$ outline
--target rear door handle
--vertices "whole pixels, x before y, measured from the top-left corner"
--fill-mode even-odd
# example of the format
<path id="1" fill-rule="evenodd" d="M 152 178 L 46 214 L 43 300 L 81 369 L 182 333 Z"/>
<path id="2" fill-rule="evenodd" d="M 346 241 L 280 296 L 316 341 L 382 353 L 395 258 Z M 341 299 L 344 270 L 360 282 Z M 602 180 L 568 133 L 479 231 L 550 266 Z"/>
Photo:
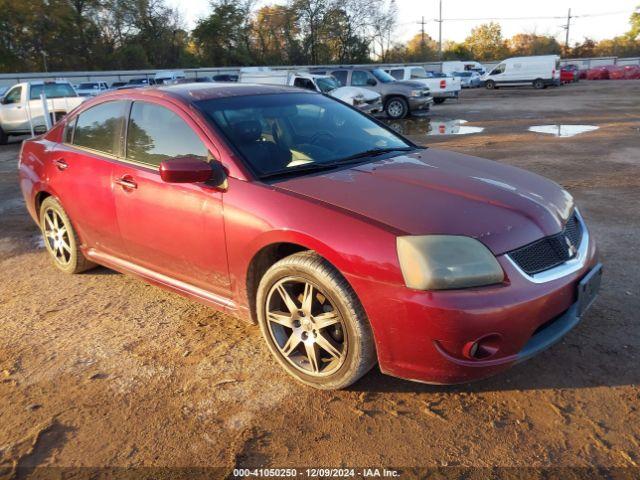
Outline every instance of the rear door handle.
<path id="1" fill-rule="evenodd" d="M 58 170 L 62 171 L 67 169 L 69 165 L 62 159 L 57 159 L 59 160 L 55 160 L 54 163 L 58 169 Z"/>
<path id="2" fill-rule="evenodd" d="M 119 185 L 125 189 L 137 189 L 137 185 L 132 179 L 125 177 L 124 177 L 117 179 L 113 182 Z"/>

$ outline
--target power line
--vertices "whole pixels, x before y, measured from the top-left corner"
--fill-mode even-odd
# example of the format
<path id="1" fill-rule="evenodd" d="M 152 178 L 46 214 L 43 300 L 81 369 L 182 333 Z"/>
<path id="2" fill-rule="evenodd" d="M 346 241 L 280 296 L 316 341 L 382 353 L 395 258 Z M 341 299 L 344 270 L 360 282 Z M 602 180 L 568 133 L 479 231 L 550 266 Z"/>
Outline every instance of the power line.
<path id="1" fill-rule="evenodd" d="M 488 17 L 466 18 L 445 18 L 441 21 L 485 21 L 498 20 L 502 21 L 509 20 L 530 20 L 545 19 L 549 20 L 556 19 L 565 19 L 565 16 L 523 16 L 521 17 Z M 627 11 L 617 11 L 615 12 L 607 12 L 590 14 L 574 15 L 571 18 L 597 17 L 630 13 Z M 439 21 L 437 18 L 435 21 Z"/>

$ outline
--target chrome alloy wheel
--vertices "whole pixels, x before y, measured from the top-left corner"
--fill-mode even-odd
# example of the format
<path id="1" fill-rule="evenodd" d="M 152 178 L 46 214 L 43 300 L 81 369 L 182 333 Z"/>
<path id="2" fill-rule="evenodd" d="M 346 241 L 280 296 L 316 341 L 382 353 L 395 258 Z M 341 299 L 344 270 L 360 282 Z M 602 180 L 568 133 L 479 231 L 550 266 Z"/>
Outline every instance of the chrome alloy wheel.
<path id="1" fill-rule="evenodd" d="M 404 112 L 404 108 L 400 101 L 397 100 L 393 100 L 389 103 L 388 108 L 388 114 L 393 118 L 399 118 L 402 114 Z"/>
<path id="2" fill-rule="evenodd" d="M 70 263 L 72 256 L 72 252 L 68 229 L 65 225 L 63 220 L 57 212 L 51 208 L 47 208 L 44 213 L 44 224 L 43 228 L 45 237 L 45 244 L 48 250 L 59 264 L 65 266 Z"/>
<path id="3" fill-rule="evenodd" d="M 342 318 L 338 310 L 325 294 L 316 286 L 303 278 L 287 277 L 274 284 L 268 294 L 266 304 L 266 318 L 269 332 L 281 356 L 294 367 L 308 375 L 319 376 L 330 375 L 343 365 L 347 352 L 347 332 Z"/>

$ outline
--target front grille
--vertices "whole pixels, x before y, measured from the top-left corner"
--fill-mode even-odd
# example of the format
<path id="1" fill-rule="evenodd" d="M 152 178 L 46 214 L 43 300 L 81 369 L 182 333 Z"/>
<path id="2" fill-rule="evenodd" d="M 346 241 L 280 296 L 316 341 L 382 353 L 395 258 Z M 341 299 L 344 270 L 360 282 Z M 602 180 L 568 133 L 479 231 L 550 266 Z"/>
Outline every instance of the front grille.
<path id="1" fill-rule="evenodd" d="M 567 222 L 563 231 L 557 234 L 543 238 L 525 246 L 512 251 L 508 253 L 511 259 L 527 274 L 532 275 L 558 266 L 575 257 L 581 242 L 583 233 L 581 224 L 575 212 Z"/>

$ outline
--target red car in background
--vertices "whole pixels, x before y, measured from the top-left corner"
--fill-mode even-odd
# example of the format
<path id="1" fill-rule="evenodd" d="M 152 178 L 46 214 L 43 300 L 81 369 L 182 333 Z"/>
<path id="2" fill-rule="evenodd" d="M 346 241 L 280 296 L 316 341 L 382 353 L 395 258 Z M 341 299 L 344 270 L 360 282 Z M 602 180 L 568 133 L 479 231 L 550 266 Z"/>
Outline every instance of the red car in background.
<path id="1" fill-rule="evenodd" d="M 562 67 L 560 71 L 560 80 L 562 84 L 577 82 L 579 79 L 579 71 L 576 65 L 567 65 Z"/>
<path id="2" fill-rule="evenodd" d="M 378 121 L 341 102 L 313 92 L 284 87 L 222 84 L 185 84 L 110 92 L 85 102 L 44 135 L 24 142 L 19 159 L 19 180 L 29 213 L 40 227 L 53 264 L 65 273 L 80 273 L 98 264 L 134 275 L 260 325 L 266 345 L 283 368 L 299 381 L 320 389 L 344 388 L 357 380 L 377 362 L 383 372 L 408 379 L 441 384 L 465 382 L 495 374 L 552 346 L 577 324 L 596 296 L 602 271 L 593 240 L 569 192 L 536 174 L 484 159 L 416 145 Z"/>
<path id="3" fill-rule="evenodd" d="M 609 79 L 609 69 L 613 66 L 601 66 L 599 67 L 591 68 L 587 70 L 586 78 L 589 80 L 602 80 Z"/>
<path id="4" fill-rule="evenodd" d="M 610 66 L 606 69 L 608 70 L 609 79 L 614 80 L 618 80 L 625 79 L 625 71 L 624 67 L 614 66 Z"/>
<path id="5" fill-rule="evenodd" d="M 627 79 L 640 79 L 640 66 L 638 65 L 626 65 L 628 66 L 624 66 L 624 78 Z"/>

